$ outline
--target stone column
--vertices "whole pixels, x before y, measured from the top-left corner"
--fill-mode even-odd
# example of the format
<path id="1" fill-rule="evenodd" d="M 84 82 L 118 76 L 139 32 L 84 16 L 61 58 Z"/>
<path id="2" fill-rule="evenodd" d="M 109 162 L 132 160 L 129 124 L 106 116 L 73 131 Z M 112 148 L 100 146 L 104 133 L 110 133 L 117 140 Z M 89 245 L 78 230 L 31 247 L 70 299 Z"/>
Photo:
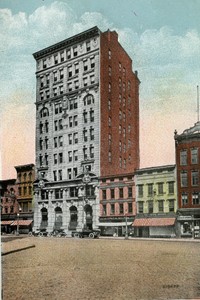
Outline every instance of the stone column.
<path id="1" fill-rule="evenodd" d="M 39 195 L 39 191 L 35 191 L 34 194 L 34 222 L 33 231 L 34 231 L 39 228 L 39 216 L 40 212 L 38 203 Z"/>
<path id="2" fill-rule="evenodd" d="M 55 218 L 55 214 L 54 209 L 52 202 L 53 198 L 53 191 L 51 190 L 49 190 L 49 195 L 48 210 L 48 226 L 47 230 L 48 232 L 52 232 L 53 230 Z"/>

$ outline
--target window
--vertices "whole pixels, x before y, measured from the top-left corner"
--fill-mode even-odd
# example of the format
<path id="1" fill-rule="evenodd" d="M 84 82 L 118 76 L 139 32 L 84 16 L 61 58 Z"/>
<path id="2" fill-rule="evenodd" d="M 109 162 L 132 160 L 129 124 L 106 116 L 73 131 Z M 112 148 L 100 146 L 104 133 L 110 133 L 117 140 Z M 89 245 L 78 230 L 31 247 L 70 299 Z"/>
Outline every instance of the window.
<path id="1" fill-rule="evenodd" d="M 63 163 L 63 153 L 59 153 L 59 163 Z"/>
<path id="2" fill-rule="evenodd" d="M 126 70 L 123 66 L 123 76 L 127 75 L 126 74 Z"/>
<path id="3" fill-rule="evenodd" d="M 72 179 L 72 171 L 70 167 L 67 171 L 68 177 L 68 179 Z"/>
<path id="4" fill-rule="evenodd" d="M 91 141 L 94 140 L 94 128 L 90 127 L 90 139 Z"/>
<path id="5" fill-rule="evenodd" d="M 69 66 L 68 69 L 68 77 L 71 78 L 72 76 L 72 66 Z"/>
<path id="6" fill-rule="evenodd" d="M 110 77 L 112 74 L 112 70 L 110 66 L 109 65 L 108 71 Z"/>
<path id="7" fill-rule="evenodd" d="M 193 172 L 192 170 L 192 186 L 198 186 L 199 182 L 199 174 L 198 170 L 194 170 Z"/>
<path id="8" fill-rule="evenodd" d="M 132 198 L 133 194 L 132 191 L 132 187 L 128 187 L 128 197 L 131 198 Z"/>
<path id="9" fill-rule="evenodd" d="M 111 207 L 110 214 L 114 214 L 115 212 L 115 205 L 113 204 L 111 204 Z"/>
<path id="10" fill-rule="evenodd" d="M 86 49 L 88 53 L 91 49 L 90 42 L 90 41 L 87 41 L 86 44 Z"/>
<path id="11" fill-rule="evenodd" d="M 158 203 L 158 210 L 159 212 L 163 212 L 164 210 L 164 201 L 163 200 L 159 200 Z"/>
<path id="12" fill-rule="evenodd" d="M 193 193 L 192 196 L 192 203 L 193 205 L 197 205 L 200 204 L 199 199 L 199 194 L 197 193 Z"/>
<path id="13" fill-rule="evenodd" d="M 111 59 L 112 54 L 110 49 L 109 48 L 108 54 L 108 58 Z"/>
<path id="14" fill-rule="evenodd" d="M 94 110 L 90 110 L 90 122 L 94 122 Z"/>
<path id="15" fill-rule="evenodd" d="M 95 77 L 96 76 L 92 75 L 90 77 L 90 83 L 93 84 L 95 83 Z"/>
<path id="16" fill-rule="evenodd" d="M 72 134 L 69 134 L 68 137 L 68 141 L 70 146 L 72 143 Z"/>
<path id="17" fill-rule="evenodd" d="M 83 80 L 83 85 L 86 86 L 88 85 L 88 82 L 87 77 L 84 77 Z"/>
<path id="18" fill-rule="evenodd" d="M 64 60 L 64 53 L 63 50 L 60 54 L 61 60 L 62 63 Z"/>
<path id="19" fill-rule="evenodd" d="M 90 146 L 90 158 L 94 158 L 94 146 Z"/>
<path id="20" fill-rule="evenodd" d="M 112 155 L 110 150 L 108 153 L 108 160 L 111 164 L 112 160 Z"/>
<path id="21" fill-rule="evenodd" d="M 58 160 L 57 159 L 57 154 L 54 154 L 54 164 L 57 164 Z"/>
<path id="22" fill-rule="evenodd" d="M 131 125 L 128 125 L 128 133 L 132 132 L 131 131 Z"/>
<path id="23" fill-rule="evenodd" d="M 54 121 L 54 130 L 57 131 L 58 129 L 58 120 Z"/>
<path id="24" fill-rule="evenodd" d="M 58 141 L 59 139 L 59 147 L 62 147 L 63 145 L 63 136 L 59 136 Z"/>
<path id="25" fill-rule="evenodd" d="M 126 130 L 127 129 L 123 128 L 123 137 L 126 138 Z"/>
<path id="26" fill-rule="evenodd" d="M 74 83 L 75 85 L 75 89 L 78 89 L 79 87 L 79 81 L 77 80 L 76 79 Z"/>
<path id="27" fill-rule="evenodd" d="M 119 206 L 119 213 L 122 214 L 124 213 L 124 208 L 123 203 L 120 203 Z"/>
<path id="28" fill-rule="evenodd" d="M 45 94 L 46 92 L 46 98 L 47 100 L 50 96 L 50 94 L 49 90 L 46 90 Z"/>
<path id="29" fill-rule="evenodd" d="M 43 61 L 43 68 L 46 68 L 47 67 L 47 63 L 45 58 Z"/>
<path id="30" fill-rule="evenodd" d="M 148 196 L 153 196 L 153 184 L 148 184 Z"/>
<path id="31" fill-rule="evenodd" d="M 40 154 L 39 158 L 39 162 L 41 168 L 43 164 L 43 158 Z"/>
<path id="32" fill-rule="evenodd" d="M 84 106 L 94 104 L 94 99 L 93 95 L 89 94 L 88 95 L 84 97 L 83 102 L 84 100 Z"/>
<path id="33" fill-rule="evenodd" d="M 181 197 L 182 206 L 184 206 L 188 204 L 188 194 L 182 194 Z"/>
<path id="34" fill-rule="evenodd" d="M 71 49 L 68 49 L 67 52 L 67 58 L 70 59 L 71 57 Z"/>
<path id="35" fill-rule="evenodd" d="M 57 171 L 53 171 L 54 182 L 55 181 L 57 181 Z"/>
<path id="36" fill-rule="evenodd" d="M 40 87 L 42 88 L 44 85 L 44 77 L 42 75 L 40 78 Z"/>
<path id="37" fill-rule="evenodd" d="M 62 199 L 63 197 L 63 190 L 59 189 L 55 189 L 55 199 Z"/>
<path id="38" fill-rule="evenodd" d="M 111 83 L 109 83 L 108 87 L 108 91 L 111 92 Z"/>
<path id="39" fill-rule="evenodd" d="M 41 138 L 39 141 L 39 149 L 42 150 L 43 148 L 43 140 Z"/>
<path id="40" fill-rule="evenodd" d="M 87 138 L 88 140 L 87 135 L 87 131 L 84 127 L 83 132 L 83 136 L 84 142 L 87 142 Z"/>
<path id="41" fill-rule="evenodd" d="M 106 205 L 103 205 L 103 215 L 106 215 L 107 213 L 106 209 Z"/>
<path id="42" fill-rule="evenodd" d="M 108 122 L 108 126 L 111 127 L 111 117 L 109 117 Z"/>
<path id="43" fill-rule="evenodd" d="M 55 110 L 55 114 L 63 113 L 62 112 L 62 104 L 60 103 L 56 103 L 54 108 Z"/>
<path id="44" fill-rule="evenodd" d="M 183 172 L 180 174 L 181 180 L 181 187 L 187 187 L 188 183 L 187 174 L 187 172 Z"/>
<path id="45" fill-rule="evenodd" d="M 58 79 L 58 75 L 56 70 L 53 74 L 54 83 L 55 81 L 56 83 Z"/>
<path id="46" fill-rule="evenodd" d="M 174 200 L 169 200 L 169 212 L 174 212 Z"/>
<path id="47" fill-rule="evenodd" d="M 28 194 L 27 193 L 27 187 L 25 186 L 23 190 L 24 190 L 24 195 Z"/>
<path id="48" fill-rule="evenodd" d="M 122 159 L 123 158 L 119 157 L 119 167 L 122 168 Z"/>
<path id="49" fill-rule="evenodd" d="M 107 199 L 106 194 L 106 189 L 104 190 L 102 190 L 102 199 L 105 200 Z"/>
<path id="50" fill-rule="evenodd" d="M 73 153 L 74 162 L 75 161 L 79 160 L 78 159 L 78 150 L 74 150 Z"/>
<path id="51" fill-rule="evenodd" d="M 62 130 L 63 129 L 62 120 L 61 118 L 59 121 L 59 130 Z"/>
<path id="52" fill-rule="evenodd" d="M 131 85 L 129 80 L 128 83 L 128 91 L 130 91 Z"/>
<path id="53" fill-rule="evenodd" d="M 111 110 L 111 100 L 108 100 L 108 110 Z"/>
<path id="54" fill-rule="evenodd" d="M 85 60 L 83 62 L 83 70 L 86 71 L 88 70 L 88 62 L 89 61 Z"/>
<path id="55" fill-rule="evenodd" d="M 138 185 L 138 195 L 139 197 L 143 197 L 143 185 Z"/>
<path id="56" fill-rule="evenodd" d="M 77 63 L 75 63 L 75 74 L 78 74 L 79 72 L 79 64 Z"/>
<path id="57" fill-rule="evenodd" d="M 174 194 L 174 182 L 169 182 L 168 185 L 168 193 L 170 194 Z"/>
<path id="58" fill-rule="evenodd" d="M 77 168 L 75 168 L 77 167 L 73 168 L 73 173 L 74 179 L 77 175 Z"/>
<path id="59" fill-rule="evenodd" d="M 132 213 L 133 211 L 133 207 L 132 202 L 129 202 L 128 205 L 128 213 Z"/>
<path id="60" fill-rule="evenodd" d="M 77 197 L 78 195 L 78 189 L 75 187 L 70 187 L 70 197 Z"/>
<path id="61" fill-rule="evenodd" d="M 187 165 L 187 150 L 182 150 L 180 153 L 180 165 Z"/>
<path id="62" fill-rule="evenodd" d="M 197 164 L 198 162 L 198 149 L 196 148 L 192 149 L 191 150 L 191 163 L 193 164 Z"/>
<path id="63" fill-rule="evenodd" d="M 121 71 L 122 67 L 121 63 L 119 61 L 119 71 Z"/>
<path id="64" fill-rule="evenodd" d="M 58 170 L 58 174 L 59 180 L 62 180 L 62 170 Z"/>
<path id="65" fill-rule="evenodd" d="M 74 144 L 76 144 L 78 143 L 78 133 L 75 133 L 73 134 Z"/>
<path id="66" fill-rule="evenodd" d="M 60 95 L 63 94 L 63 90 L 64 92 L 63 87 L 64 86 L 59 86 L 59 91 Z"/>
<path id="67" fill-rule="evenodd" d="M 123 142 L 119 141 L 119 150 L 121 153 L 122 149 L 122 143 Z"/>
<path id="68" fill-rule="evenodd" d="M 123 188 L 119 188 L 119 196 L 120 198 L 124 198 L 124 193 Z"/>
<path id="69" fill-rule="evenodd" d="M 122 118 L 122 111 L 120 109 L 119 114 L 119 120 L 123 119 Z"/>
<path id="70" fill-rule="evenodd" d="M 153 201 L 148 201 L 148 213 L 153 213 Z"/>
<path id="71" fill-rule="evenodd" d="M 78 116 L 76 114 L 74 117 L 74 126 L 77 126 L 78 124 Z"/>
<path id="72" fill-rule="evenodd" d="M 58 144 L 57 145 L 57 140 L 58 140 L 56 136 L 54 139 L 54 148 L 57 148 Z"/>
<path id="73" fill-rule="evenodd" d="M 76 45 L 73 49 L 73 54 L 75 58 L 78 54 L 77 47 Z"/>
<path id="74" fill-rule="evenodd" d="M 68 91 L 72 91 L 72 82 L 69 82 L 68 85 Z"/>
<path id="75" fill-rule="evenodd" d="M 108 140 L 109 146 L 111 146 L 112 140 L 111 134 L 108 135 Z"/>
<path id="76" fill-rule="evenodd" d="M 158 194 L 163 194 L 163 183 L 158 183 Z"/>
<path id="77" fill-rule="evenodd" d="M 90 61 L 91 68 L 94 68 L 95 66 L 95 60 L 93 56 L 92 58 L 91 56 Z"/>
<path id="78" fill-rule="evenodd" d="M 84 146 L 83 151 L 84 160 L 87 160 L 87 148 L 85 147 Z"/>
<path id="79" fill-rule="evenodd" d="M 49 74 L 46 74 L 46 85 L 49 85 L 50 79 L 50 78 Z"/>
<path id="80" fill-rule="evenodd" d="M 111 199 L 114 199 L 115 198 L 115 194 L 114 189 L 110 189 L 111 197 Z"/>
<path id="81" fill-rule="evenodd" d="M 121 88 L 122 81 L 120 77 L 119 80 L 119 88 Z"/>
<path id="82" fill-rule="evenodd" d="M 57 96 L 57 87 L 56 87 L 54 88 L 53 89 L 53 96 Z"/>
<path id="83" fill-rule="evenodd" d="M 138 201 L 138 212 L 139 214 L 143 214 L 144 210 L 144 203 L 140 201 L 139 203 Z"/>
<path id="84" fill-rule="evenodd" d="M 40 99 L 41 101 L 44 100 L 44 93 L 42 92 L 40 92 Z"/>
<path id="85" fill-rule="evenodd" d="M 58 64 L 58 55 L 56 55 L 58 54 L 54 55 L 54 63 L 57 64 Z"/>
<path id="86" fill-rule="evenodd" d="M 119 134 L 123 133 L 122 132 L 122 127 L 123 126 L 119 125 Z"/>
<path id="87" fill-rule="evenodd" d="M 45 130 L 47 134 L 49 130 L 49 124 L 47 120 L 45 123 Z"/>

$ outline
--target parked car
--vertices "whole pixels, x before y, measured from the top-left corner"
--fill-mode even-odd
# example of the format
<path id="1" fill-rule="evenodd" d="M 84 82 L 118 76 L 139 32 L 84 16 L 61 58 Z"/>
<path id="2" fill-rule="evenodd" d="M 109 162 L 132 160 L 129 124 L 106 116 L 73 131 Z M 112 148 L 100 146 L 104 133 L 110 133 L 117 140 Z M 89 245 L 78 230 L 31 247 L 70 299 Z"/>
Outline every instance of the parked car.
<path id="1" fill-rule="evenodd" d="M 48 231 L 47 233 L 46 229 L 36 229 L 36 231 L 31 231 L 29 232 L 29 236 L 37 236 L 41 237 L 46 236 L 48 235 Z"/>
<path id="2" fill-rule="evenodd" d="M 99 238 L 100 234 L 100 230 L 98 229 L 94 230 L 90 230 L 86 229 L 86 230 L 79 231 L 71 233 L 73 234 L 71 235 L 77 238 L 83 238 L 88 237 L 92 239 L 97 238 Z"/>
<path id="3" fill-rule="evenodd" d="M 67 235 L 63 229 L 59 229 L 61 230 L 55 230 L 47 235 L 50 237 L 67 237 Z"/>

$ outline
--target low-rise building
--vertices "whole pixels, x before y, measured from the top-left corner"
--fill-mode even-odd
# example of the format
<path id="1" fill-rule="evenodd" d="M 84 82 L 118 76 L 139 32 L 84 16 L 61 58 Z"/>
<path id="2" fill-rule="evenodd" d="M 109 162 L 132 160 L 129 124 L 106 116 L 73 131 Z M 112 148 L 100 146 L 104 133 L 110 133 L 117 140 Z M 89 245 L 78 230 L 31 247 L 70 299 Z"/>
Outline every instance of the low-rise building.
<path id="1" fill-rule="evenodd" d="M 176 190 L 176 171 L 175 165 L 168 165 L 164 166 L 152 167 L 140 169 L 135 172 L 136 176 L 136 182 L 137 194 L 136 198 L 137 206 L 137 216 L 133 224 L 135 233 L 135 236 L 142 237 L 170 237 L 175 236 L 176 232 L 176 226 L 175 228 L 176 218 L 177 203 Z"/>

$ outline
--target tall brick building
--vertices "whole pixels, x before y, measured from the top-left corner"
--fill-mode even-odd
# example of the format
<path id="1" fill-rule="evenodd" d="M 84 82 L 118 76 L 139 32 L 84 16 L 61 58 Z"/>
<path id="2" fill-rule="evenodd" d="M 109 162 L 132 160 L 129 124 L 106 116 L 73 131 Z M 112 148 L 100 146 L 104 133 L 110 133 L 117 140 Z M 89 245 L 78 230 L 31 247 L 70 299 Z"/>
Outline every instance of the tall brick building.
<path id="1" fill-rule="evenodd" d="M 107 31 L 102 33 L 96 26 L 88 30 L 33 54 L 37 64 L 36 71 L 37 86 L 36 101 L 36 180 L 34 189 L 35 195 L 34 228 L 46 228 L 48 232 L 60 227 L 68 232 L 85 227 L 92 228 L 98 227 L 100 212 L 102 212 L 101 199 L 101 182 L 110 181 L 110 176 L 114 178 L 133 177 L 134 170 L 139 167 L 139 83 L 136 73 L 132 73 L 132 61 L 118 41 L 118 36 L 116 32 Z M 133 195 L 129 198 L 129 202 L 133 202 Z M 133 187 L 133 180 L 128 184 Z"/>
<path id="2" fill-rule="evenodd" d="M 177 181 L 178 203 L 178 212 L 179 232 L 180 236 L 185 237 L 195 237 L 200 236 L 200 178 L 199 180 L 200 172 L 200 122 L 197 122 L 194 126 L 190 128 L 183 131 L 183 133 L 179 134 L 175 131 L 174 139 L 175 139 L 176 160 L 177 170 Z"/>

